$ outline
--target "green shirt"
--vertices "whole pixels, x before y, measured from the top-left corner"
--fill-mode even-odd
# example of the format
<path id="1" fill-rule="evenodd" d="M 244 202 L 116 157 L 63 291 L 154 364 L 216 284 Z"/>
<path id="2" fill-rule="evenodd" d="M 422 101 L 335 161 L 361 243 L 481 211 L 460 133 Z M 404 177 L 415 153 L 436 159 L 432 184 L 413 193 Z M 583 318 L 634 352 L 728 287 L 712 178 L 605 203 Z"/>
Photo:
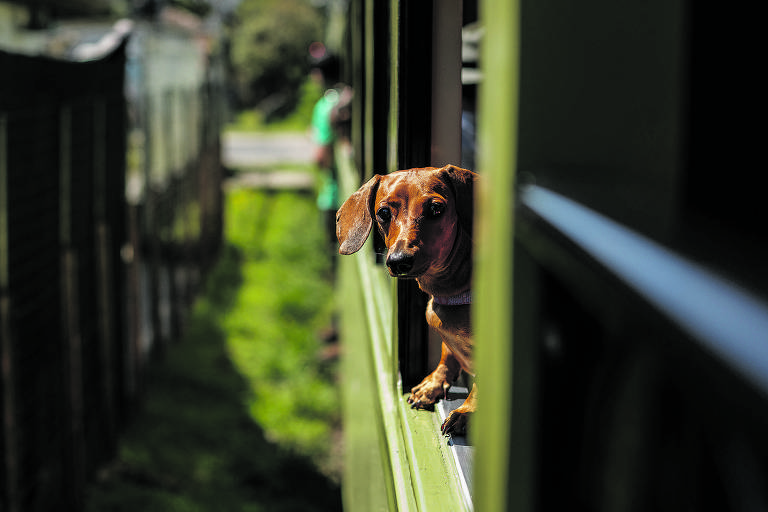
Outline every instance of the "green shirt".
<path id="1" fill-rule="evenodd" d="M 315 142 L 319 145 L 327 145 L 333 143 L 335 136 L 331 121 L 331 112 L 339 100 L 339 93 L 334 89 L 328 89 L 324 95 L 315 105 L 311 122 L 312 134 Z"/>

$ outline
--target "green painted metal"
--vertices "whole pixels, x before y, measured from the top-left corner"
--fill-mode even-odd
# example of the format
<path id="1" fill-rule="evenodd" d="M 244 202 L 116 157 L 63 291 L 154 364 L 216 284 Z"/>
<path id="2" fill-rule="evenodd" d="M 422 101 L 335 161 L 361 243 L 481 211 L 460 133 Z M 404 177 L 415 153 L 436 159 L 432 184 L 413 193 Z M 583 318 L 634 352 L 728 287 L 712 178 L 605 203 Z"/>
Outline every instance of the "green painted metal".
<path id="1" fill-rule="evenodd" d="M 472 511 L 472 505 L 463 494 L 460 484 L 460 475 L 448 446 L 448 439 L 440 435 L 440 422 L 437 413 L 412 409 L 406 401 L 408 394 L 402 394 L 399 399 L 402 433 L 406 447 L 416 503 L 416 511 Z"/>
<path id="2" fill-rule="evenodd" d="M 376 387 L 378 404 L 381 409 L 381 420 L 385 436 L 385 446 L 389 460 L 391 477 L 394 485 L 396 510 L 414 510 L 413 485 L 411 481 L 407 458 L 400 433 L 398 401 L 399 397 L 395 390 L 396 378 L 392 371 L 393 364 L 392 353 L 392 338 L 386 336 L 384 316 L 387 312 L 392 310 L 391 305 L 382 307 L 382 296 L 386 288 L 376 282 L 373 255 L 369 243 L 364 250 L 354 256 L 358 264 L 358 276 L 361 282 L 362 298 L 368 321 L 369 346 L 373 365 L 373 380 Z"/>
<path id="3" fill-rule="evenodd" d="M 390 0 L 390 55 L 390 110 L 388 131 L 390 138 L 388 145 L 387 165 L 389 172 L 397 170 L 398 154 L 397 136 L 398 130 L 398 115 L 396 109 L 391 107 L 393 105 L 398 105 L 399 101 L 399 90 L 398 86 L 399 64 L 398 59 L 393 56 L 398 56 L 400 32 L 399 34 L 400 15 L 399 0 Z"/>
<path id="4" fill-rule="evenodd" d="M 480 155 L 478 169 L 482 176 L 476 208 L 475 297 L 473 312 L 479 394 L 478 410 L 471 434 L 477 451 L 474 480 L 475 509 L 481 512 L 502 511 L 509 509 L 510 495 L 510 452 L 516 433 L 512 427 L 514 404 L 510 398 L 513 376 L 511 371 L 513 360 L 512 324 L 514 184 L 517 144 L 518 81 L 520 8 L 518 0 L 483 0 L 480 5 L 480 18 L 485 30 L 482 47 L 483 81 L 480 89 L 479 126 Z M 522 506 L 516 510 L 531 510 L 515 492 L 515 502 Z"/>
<path id="5" fill-rule="evenodd" d="M 341 325 L 341 337 L 343 345 L 342 370 L 342 400 L 344 415 L 345 460 L 343 483 L 343 499 L 346 510 L 368 510 L 376 512 L 393 510 L 394 488 L 388 472 L 389 463 L 384 441 L 385 435 L 383 430 L 377 390 L 368 340 L 368 325 L 363 304 L 360 298 L 362 294 L 361 286 L 357 271 L 357 262 L 350 258 L 341 258 L 338 265 L 340 302 L 345 304 Z"/>

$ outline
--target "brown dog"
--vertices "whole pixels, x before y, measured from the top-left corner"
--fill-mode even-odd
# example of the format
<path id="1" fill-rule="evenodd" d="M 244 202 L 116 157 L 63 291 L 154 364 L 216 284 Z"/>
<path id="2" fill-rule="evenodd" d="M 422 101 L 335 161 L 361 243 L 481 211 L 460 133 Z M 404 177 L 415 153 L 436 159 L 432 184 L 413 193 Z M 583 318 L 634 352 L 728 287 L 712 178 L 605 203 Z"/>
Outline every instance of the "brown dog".
<path id="1" fill-rule="evenodd" d="M 356 192 L 342 205 L 337 214 L 337 234 L 341 254 L 351 254 L 359 250 L 368 237 L 374 221 L 384 238 L 387 249 L 386 264 L 391 275 L 398 278 L 414 278 L 422 290 L 431 296 L 426 312 L 427 323 L 442 337 L 441 359 L 436 369 L 412 390 L 408 402 L 415 408 L 430 408 L 440 397 L 444 397 L 462 369 L 473 375 L 472 351 L 473 341 L 470 325 L 472 252 L 473 185 L 478 176 L 471 171 L 450 165 L 440 168 L 421 168 L 399 171 L 386 175 L 376 175 Z M 467 415 L 476 409 L 476 389 L 475 384 L 464 403 L 447 417 L 441 428 L 444 434 L 463 431 L 467 422 Z"/>

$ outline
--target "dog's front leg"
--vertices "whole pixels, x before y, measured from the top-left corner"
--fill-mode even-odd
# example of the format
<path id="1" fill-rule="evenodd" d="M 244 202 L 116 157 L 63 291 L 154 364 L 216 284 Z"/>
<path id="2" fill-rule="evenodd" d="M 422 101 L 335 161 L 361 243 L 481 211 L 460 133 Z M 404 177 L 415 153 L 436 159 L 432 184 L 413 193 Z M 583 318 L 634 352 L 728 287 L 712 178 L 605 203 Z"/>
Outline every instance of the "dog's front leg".
<path id="1" fill-rule="evenodd" d="M 407 400 L 412 408 L 425 409 L 430 408 L 441 398 L 446 398 L 448 390 L 454 381 L 458 378 L 461 368 L 459 363 L 452 352 L 443 341 L 441 348 L 441 358 L 439 364 L 433 372 L 423 379 L 421 383 L 411 389 L 411 394 Z"/>
<path id="2" fill-rule="evenodd" d="M 470 393 L 463 404 L 449 414 L 441 426 L 441 432 L 445 435 L 452 433 L 462 434 L 465 433 L 470 413 L 476 412 L 477 389 L 476 384 L 473 383 L 472 389 Z"/>

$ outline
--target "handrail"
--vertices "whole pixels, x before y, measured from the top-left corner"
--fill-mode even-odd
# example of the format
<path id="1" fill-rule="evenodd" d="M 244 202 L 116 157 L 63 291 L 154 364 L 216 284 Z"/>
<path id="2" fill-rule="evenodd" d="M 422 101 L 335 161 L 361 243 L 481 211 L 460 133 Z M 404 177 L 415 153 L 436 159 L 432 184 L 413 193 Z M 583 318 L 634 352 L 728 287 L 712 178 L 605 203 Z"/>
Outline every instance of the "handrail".
<path id="1" fill-rule="evenodd" d="M 718 359 L 742 376 L 768 398 L 768 303 L 724 278 L 645 237 L 563 196 L 539 186 L 530 185 L 522 188 L 520 196 L 521 207 L 528 210 L 586 253 L 590 257 Z"/>

